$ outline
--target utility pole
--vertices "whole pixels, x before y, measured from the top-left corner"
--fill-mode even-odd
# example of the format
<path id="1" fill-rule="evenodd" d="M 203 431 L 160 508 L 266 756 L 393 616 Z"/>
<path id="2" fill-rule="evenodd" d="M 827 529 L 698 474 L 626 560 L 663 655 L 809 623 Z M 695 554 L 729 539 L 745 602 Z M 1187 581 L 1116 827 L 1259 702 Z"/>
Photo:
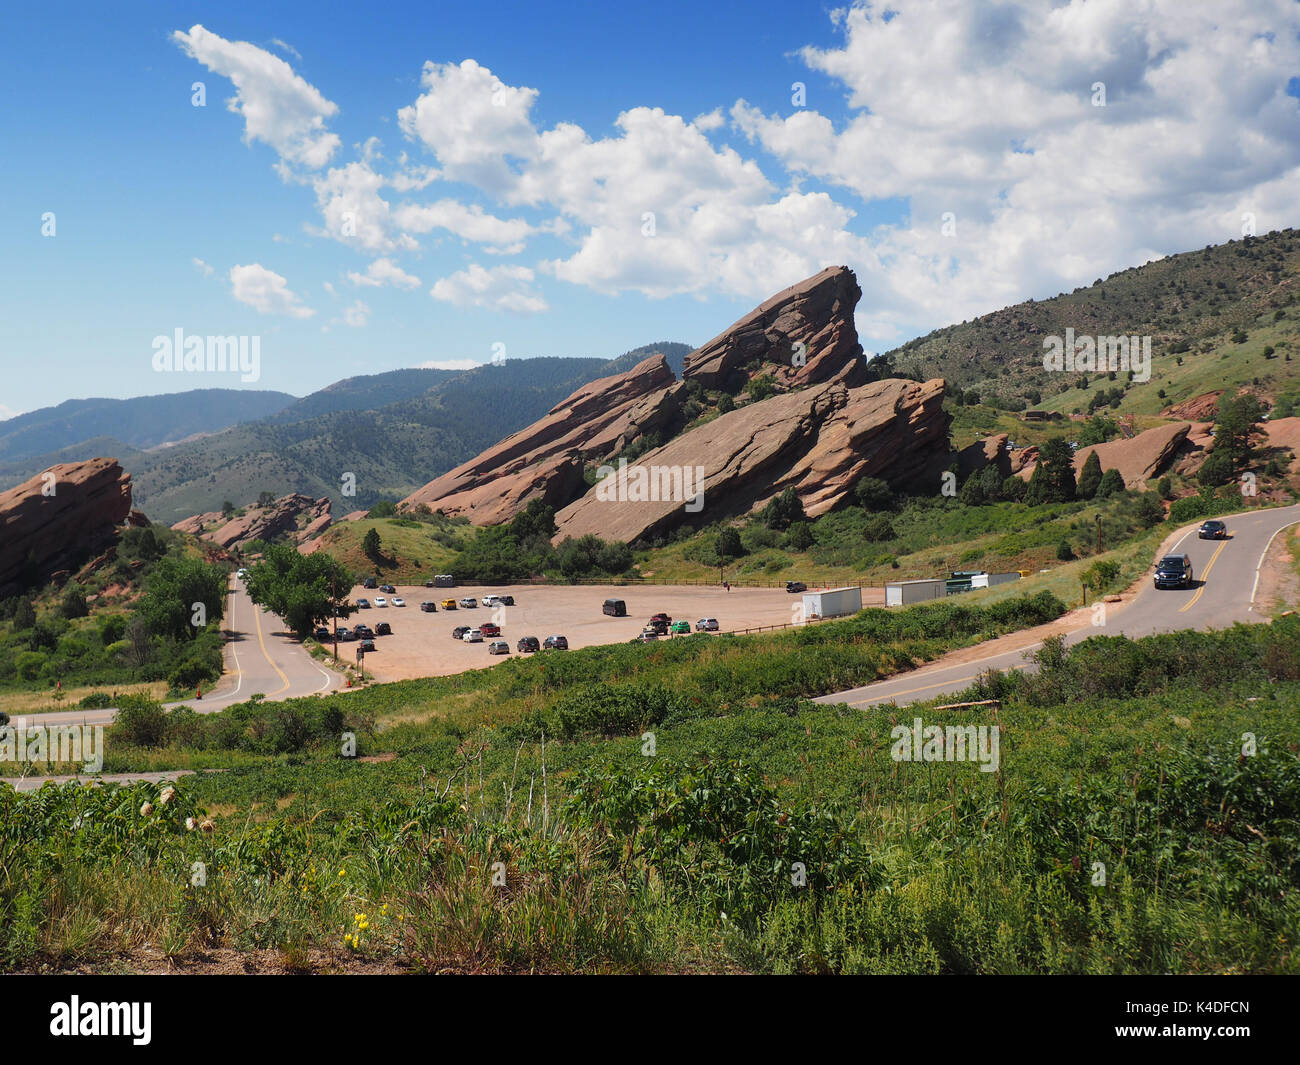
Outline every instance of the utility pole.
<path id="1" fill-rule="evenodd" d="M 1102 542 L 1102 516 L 1099 512 L 1096 516 L 1097 534 L 1097 554 L 1100 555 L 1103 549 Z"/>
<path id="2" fill-rule="evenodd" d="M 335 576 L 331 575 L 331 604 L 333 616 L 333 655 L 334 661 L 337 665 L 338 659 L 338 628 L 337 624 L 338 616 L 338 612 L 336 601 Z"/>

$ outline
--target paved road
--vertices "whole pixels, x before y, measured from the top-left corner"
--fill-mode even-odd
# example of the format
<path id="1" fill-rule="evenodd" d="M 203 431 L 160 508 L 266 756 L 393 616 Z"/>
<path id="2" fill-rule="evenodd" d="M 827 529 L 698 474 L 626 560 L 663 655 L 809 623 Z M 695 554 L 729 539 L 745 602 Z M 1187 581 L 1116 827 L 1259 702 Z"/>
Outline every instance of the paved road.
<path id="1" fill-rule="evenodd" d="M 268 702 L 336 690 L 344 683 L 339 674 L 318 664 L 275 616 L 253 604 L 239 581 L 232 577 L 224 628 L 227 638 L 224 650 L 226 671 L 218 684 L 201 698 L 166 704 L 170 706 L 187 705 L 202 713 L 211 713 L 247 699 L 255 693 L 263 693 Z M 24 718 L 29 725 L 82 724 L 109 724 L 117 711 L 111 709 L 79 710 L 42 713 Z"/>
<path id="2" fill-rule="evenodd" d="M 1165 553 L 1186 553 L 1191 557 L 1196 584 L 1192 589 L 1155 591 L 1149 578 L 1132 601 L 1119 610 L 1109 610 L 1104 627 L 1087 626 L 1065 636 L 1069 645 L 1098 634 L 1138 637 L 1164 631 L 1229 627 L 1233 623 L 1265 620 L 1257 610 L 1259 573 L 1265 554 L 1283 529 L 1300 522 L 1300 505 L 1224 516 L 1231 538 L 1223 541 L 1199 540 L 1195 534 L 1200 522 L 1186 527 Z M 954 666 L 929 666 L 866 686 L 817 698 L 816 703 L 845 704 L 863 708 L 884 703 L 904 705 L 955 693 L 968 687 L 988 668 L 1006 671 L 1033 667 L 1025 658 L 1042 645 L 1034 642 L 1031 646 Z"/>

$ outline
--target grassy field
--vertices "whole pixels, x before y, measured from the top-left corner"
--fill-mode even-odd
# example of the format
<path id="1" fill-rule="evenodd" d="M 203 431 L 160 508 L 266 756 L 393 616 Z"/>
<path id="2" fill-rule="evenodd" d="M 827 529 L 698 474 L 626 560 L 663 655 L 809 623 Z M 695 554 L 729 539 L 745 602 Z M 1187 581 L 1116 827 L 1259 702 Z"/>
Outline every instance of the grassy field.
<path id="1" fill-rule="evenodd" d="M 463 523 L 443 522 L 421 522 L 395 518 L 364 519 L 353 522 L 339 522 L 326 531 L 322 538 L 322 548 L 357 574 L 374 574 L 399 583 L 421 583 L 436 573 L 447 572 L 459 547 L 474 535 L 473 527 Z M 363 539 L 372 528 L 380 535 L 383 560 L 377 564 L 367 557 L 362 547 Z"/>
<path id="2" fill-rule="evenodd" d="M 841 621 L 778 637 L 689 641 L 548 655 L 487 672 L 373 688 L 353 696 L 233 708 L 174 748 L 132 753 L 110 735 L 110 759 L 147 761 L 213 744 L 226 772 L 182 779 L 166 800 L 158 785 L 0 796 L 0 957 L 6 969 L 87 961 L 128 968 L 146 941 L 177 958 L 216 948 L 275 951 L 291 967 L 349 970 L 361 959 L 413 970 L 1039 973 L 1297 972 L 1300 788 L 1294 737 L 1300 724 L 1300 621 L 1133 641 L 1111 637 L 1042 652 L 1042 677 L 989 677 L 968 695 L 999 700 L 998 707 L 853 711 L 799 698 L 997 623 L 970 603 L 946 603 Z M 1001 729 L 1000 759 L 993 772 L 965 760 L 897 761 L 893 729 L 913 719 Z M 339 733 L 356 729 L 363 760 L 339 758 Z"/>

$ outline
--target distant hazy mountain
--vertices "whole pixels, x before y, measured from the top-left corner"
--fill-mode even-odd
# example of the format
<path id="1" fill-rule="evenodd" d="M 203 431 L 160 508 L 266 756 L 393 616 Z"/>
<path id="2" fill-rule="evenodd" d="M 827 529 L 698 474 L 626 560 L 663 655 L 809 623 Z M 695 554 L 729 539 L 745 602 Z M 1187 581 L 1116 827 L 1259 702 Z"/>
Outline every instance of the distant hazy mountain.
<path id="1" fill-rule="evenodd" d="M 145 449 L 265 417 L 295 402 L 296 397 L 283 392 L 224 389 L 204 389 L 121 400 L 99 398 L 70 400 L 53 407 L 40 409 L 0 422 L 0 463 L 7 465 L 71 447 L 96 438 L 109 437 L 131 448 Z"/>

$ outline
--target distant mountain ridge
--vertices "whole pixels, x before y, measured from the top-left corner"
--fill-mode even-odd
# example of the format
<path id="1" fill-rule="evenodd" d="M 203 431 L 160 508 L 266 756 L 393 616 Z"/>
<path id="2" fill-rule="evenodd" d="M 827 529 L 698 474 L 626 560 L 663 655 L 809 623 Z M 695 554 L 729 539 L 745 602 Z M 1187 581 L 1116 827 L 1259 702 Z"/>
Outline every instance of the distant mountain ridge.
<path id="1" fill-rule="evenodd" d="M 220 389 L 214 388 L 122 399 L 95 398 L 69 400 L 54 407 L 43 408 L 0 422 L 0 463 L 12 463 L 65 449 L 96 438 L 108 438 L 132 448 L 143 450 L 275 414 L 296 401 L 296 397 L 280 391 Z"/>
<path id="2" fill-rule="evenodd" d="M 643 358 L 651 349 L 681 360 L 690 346 L 672 343 L 646 346 L 612 360 L 599 358 L 535 357 L 460 371 L 411 368 L 345 379 L 300 399 L 286 395 L 267 416 L 217 427 L 202 437 L 153 451 L 107 432 L 23 458 L 0 459 L 0 487 L 19 483 L 57 462 L 72 462 L 99 455 L 115 456 L 132 475 L 135 505 L 154 520 L 171 523 L 270 491 L 279 496 L 295 493 L 332 500 L 340 513 L 367 507 L 384 498 L 398 498 L 541 415 L 585 382 L 610 374 L 613 363 Z M 356 495 L 341 494 L 353 479 Z M 151 437 L 137 432 L 133 440 Z"/>

